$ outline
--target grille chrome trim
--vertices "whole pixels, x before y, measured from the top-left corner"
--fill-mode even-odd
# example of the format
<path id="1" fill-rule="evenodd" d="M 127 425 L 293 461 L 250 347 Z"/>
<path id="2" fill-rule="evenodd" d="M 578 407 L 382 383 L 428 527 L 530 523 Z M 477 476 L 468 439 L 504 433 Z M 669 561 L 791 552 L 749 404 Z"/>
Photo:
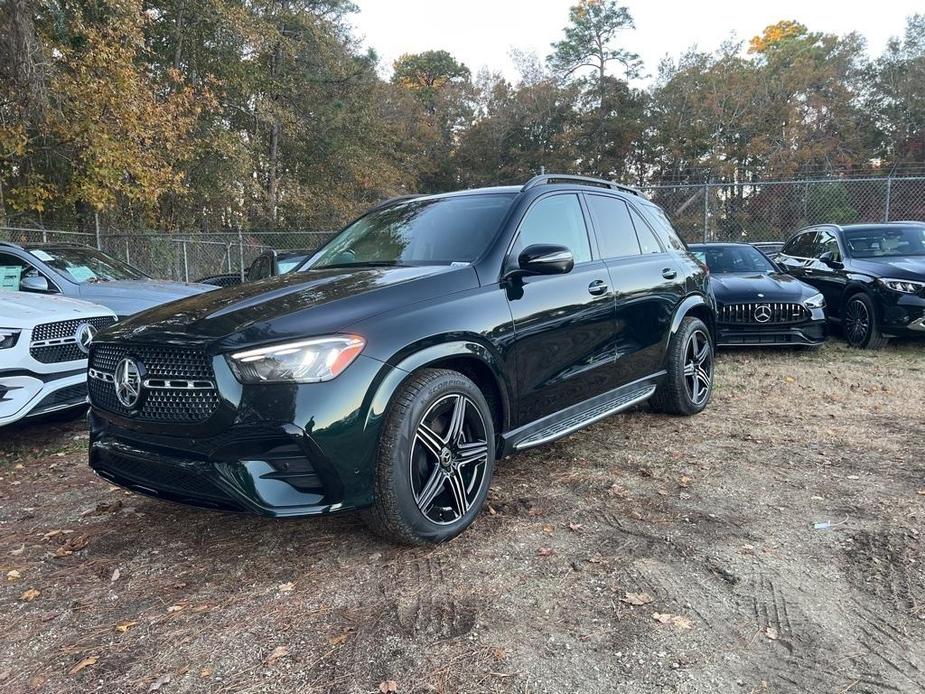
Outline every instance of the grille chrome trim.
<path id="1" fill-rule="evenodd" d="M 144 387 L 150 389 L 181 390 L 211 390 L 215 388 L 213 381 L 201 380 L 179 379 L 154 379 L 148 378 L 143 383 Z"/>
<path id="2" fill-rule="evenodd" d="M 88 372 L 88 377 L 99 380 L 108 383 L 114 383 L 114 374 L 103 372 L 89 367 Z"/>
<path id="3" fill-rule="evenodd" d="M 717 313 L 717 322 L 721 324 L 730 324 L 764 326 L 801 323 L 810 318 L 809 311 L 801 303 L 758 302 L 748 303 L 728 304 L 719 306 Z M 765 314 L 770 313 L 770 317 L 763 321 L 756 320 L 756 311 L 760 306 Z"/>

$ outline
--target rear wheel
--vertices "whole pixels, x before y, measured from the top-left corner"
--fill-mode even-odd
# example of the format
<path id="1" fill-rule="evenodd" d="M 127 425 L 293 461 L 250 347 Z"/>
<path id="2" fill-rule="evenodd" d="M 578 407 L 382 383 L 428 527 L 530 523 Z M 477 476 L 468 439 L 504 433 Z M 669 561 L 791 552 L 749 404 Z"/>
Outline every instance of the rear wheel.
<path id="1" fill-rule="evenodd" d="M 850 297 L 845 307 L 843 326 L 844 337 L 850 346 L 862 349 L 875 349 L 881 347 L 887 343 L 887 339 L 881 334 L 873 302 L 867 294 L 859 293 Z"/>
<path id="2" fill-rule="evenodd" d="M 714 356 L 713 345 L 707 326 L 698 318 L 689 316 L 684 318 L 678 330 L 671 338 L 668 350 L 667 374 L 664 381 L 657 389 L 650 402 L 652 409 L 658 412 L 689 416 L 701 412 L 707 405 L 712 395 L 714 371 Z"/>
<path id="3" fill-rule="evenodd" d="M 438 369 L 425 369 L 411 376 L 394 398 L 385 423 L 380 443 L 375 484 L 375 503 L 366 513 L 366 520 L 372 530 L 392 541 L 409 544 L 433 544 L 449 540 L 467 528 L 478 515 L 484 503 L 494 469 L 495 455 L 493 422 L 489 405 L 475 383 L 458 372 Z"/>

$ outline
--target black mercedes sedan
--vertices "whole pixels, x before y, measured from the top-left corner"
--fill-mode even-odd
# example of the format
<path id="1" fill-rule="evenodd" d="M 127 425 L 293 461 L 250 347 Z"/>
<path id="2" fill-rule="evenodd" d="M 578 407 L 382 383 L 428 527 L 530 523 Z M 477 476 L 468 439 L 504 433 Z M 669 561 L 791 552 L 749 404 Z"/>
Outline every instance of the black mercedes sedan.
<path id="1" fill-rule="evenodd" d="M 790 239 L 777 257 L 779 265 L 791 275 L 812 285 L 826 297 L 829 320 L 841 325 L 846 340 L 852 347 L 875 348 L 883 345 L 891 337 L 925 337 L 925 222 L 904 221 L 887 223 L 846 225 L 825 224 L 802 230 Z"/>
<path id="2" fill-rule="evenodd" d="M 710 270 L 711 284 L 717 303 L 717 346 L 814 346 L 823 343 L 826 338 L 825 302 L 823 294 L 811 286 L 783 272 L 758 249 L 746 243 L 710 243 L 690 245 L 691 252 L 705 263 Z"/>

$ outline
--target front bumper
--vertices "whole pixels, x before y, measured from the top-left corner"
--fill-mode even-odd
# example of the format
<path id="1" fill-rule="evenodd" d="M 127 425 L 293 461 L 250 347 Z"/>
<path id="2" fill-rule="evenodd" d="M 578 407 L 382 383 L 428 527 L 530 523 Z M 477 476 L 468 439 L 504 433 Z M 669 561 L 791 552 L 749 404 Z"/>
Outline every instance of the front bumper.
<path id="1" fill-rule="evenodd" d="M 140 421 L 122 417 L 95 406 L 90 415 L 89 463 L 92 469 L 106 480 L 148 496 L 205 508 L 247 512 L 274 517 L 318 515 L 366 507 L 373 502 L 373 478 L 381 414 L 370 401 L 376 384 L 390 369 L 381 363 L 361 356 L 340 376 L 331 382 L 301 385 L 277 384 L 238 387 L 233 394 L 217 379 L 227 401 L 212 419 L 194 426 Z"/>
<path id="2" fill-rule="evenodd" d="M 881 317 L 881 329 L 886 335 L 901 337 L 925 337 L 925 297 L 917 295 L 889 293 L 884 292 L 883 310 Z"/>
<path id="3" fill-rule="evenodd" d="M 814 309 L 810 320 L 795 324 L 756 325 L 752 324 L 742 325 L 717 324 L 717 345 L 725 347 L 778 346 L 815 346 L 825 342 L 827 337 L 827 325 L 822 309 Z"/>
<path id="4" fill-rule="evenodd" d="M 49 376 L 24 372 L 14 372 L 0 373 L 0 426 L 4 426 L 28 417 L 34 417 L 58 411 L 87 405 L 86 371 L 82 369 L 80 371 L 48 380 Z"/>

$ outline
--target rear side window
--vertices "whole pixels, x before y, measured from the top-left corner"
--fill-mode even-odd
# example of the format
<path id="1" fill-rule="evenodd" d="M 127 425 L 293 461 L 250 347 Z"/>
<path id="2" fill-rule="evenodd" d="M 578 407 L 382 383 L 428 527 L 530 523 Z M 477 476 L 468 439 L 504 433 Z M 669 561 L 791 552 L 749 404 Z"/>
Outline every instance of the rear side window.
<path id="1" fill-rule="evenodd" d="M 782 251 L 784 254 L 795 257 L 807 258 L 812 257 L 816 232 L 812 231 L 798 235 L 786 243 Z"/>
<path id="2" fill-rule="evenodd" d="M 554 244 L 567 247 L 573 253 L 575 264 L 591 260 L 590 246 L 582 210 L 576 194 L 563 194 L 544 198 L 535 203 L 529 210 L 521 223 L 517 240 L 512 250 L 512 257 L 516 258 L 528 246 L 536 244 Z"/>
<path id="3" fill-rule="evenodd" d="M 587 200 L 598 231 L 598 240 L 602 257 L 607 258 L 616 258 L 636 255 L 640 255 L 640 248 L 627 205 L 623 201 L 613 197 L 597 195 L 587 195 Z"/>
<path id="4" fill-rule="evenodd" d="M 648 225 L 634 208 L 630 208 L 632 219 L 634 224 L 642 254 L 654 254 L 661 253 L 663 250 L 653 232 Z"/>
<path id="5" fill-rule="evenodd" d="M 657 232 L 663 241 L 671 248 L 678 251 L 686 251 L 687 249 L 684 243 L 674 230 L 667 216 L 662 209 L 648 204 L 644 204 L 639 206 L 641 213 Z"/>

